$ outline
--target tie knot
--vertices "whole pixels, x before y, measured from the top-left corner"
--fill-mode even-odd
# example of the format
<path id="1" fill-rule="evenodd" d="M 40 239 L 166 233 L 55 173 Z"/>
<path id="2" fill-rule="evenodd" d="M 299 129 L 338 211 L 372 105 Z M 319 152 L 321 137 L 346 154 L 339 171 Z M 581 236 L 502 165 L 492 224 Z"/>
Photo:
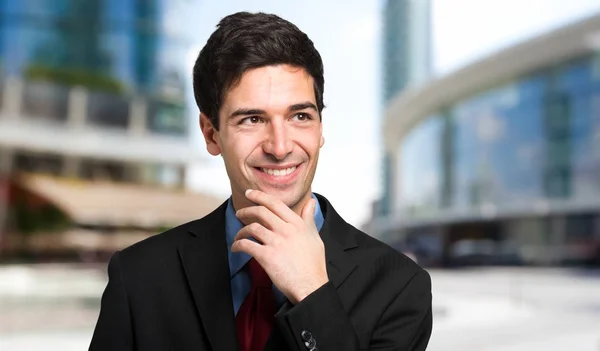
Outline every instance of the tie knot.
<path id="1" fill-rule="evenodd" d="M 248 261 L 249 272 L 252 282 L 253 287 L 272 287 L 272 282 L 268 275 L 258 262 L 253 258 Z"/>

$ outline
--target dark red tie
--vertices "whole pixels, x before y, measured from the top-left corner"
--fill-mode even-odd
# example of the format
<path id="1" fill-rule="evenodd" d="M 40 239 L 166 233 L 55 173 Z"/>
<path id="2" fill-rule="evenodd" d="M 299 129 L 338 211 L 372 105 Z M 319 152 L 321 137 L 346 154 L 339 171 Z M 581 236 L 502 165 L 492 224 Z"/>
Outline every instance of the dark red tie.
<path id="1" fill-rule="evenodd" d="M 256 260 L 252 257 L 247 264 L 252 283 L 251 291 L 245 299 L 240 307 L 236 316 L 236 322 L 240 351 L 262 351 L 271 333 L 274 324 L 276 309 L 276 305 L 272 287 L 272 283 L 268 275 Z"/>

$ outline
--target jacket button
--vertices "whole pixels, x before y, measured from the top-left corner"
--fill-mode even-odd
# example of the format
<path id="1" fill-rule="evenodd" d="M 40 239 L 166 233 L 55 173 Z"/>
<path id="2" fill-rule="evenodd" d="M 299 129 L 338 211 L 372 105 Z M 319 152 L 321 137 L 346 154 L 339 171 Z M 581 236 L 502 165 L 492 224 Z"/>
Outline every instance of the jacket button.
<path id="1" fill-rule="evenodd" d="M 307 342 L 313 338 L 311 333 L 305 330 L 303 332 L 302 330 L 301 336 L 303 341 Z"/>
<path id="2" fill-rule="evenodd" d="M 312 351 L 313 350 L 316 348 L 316 340 L 313 338 L 312 338 L 304 343 L 306 348 Z"/>

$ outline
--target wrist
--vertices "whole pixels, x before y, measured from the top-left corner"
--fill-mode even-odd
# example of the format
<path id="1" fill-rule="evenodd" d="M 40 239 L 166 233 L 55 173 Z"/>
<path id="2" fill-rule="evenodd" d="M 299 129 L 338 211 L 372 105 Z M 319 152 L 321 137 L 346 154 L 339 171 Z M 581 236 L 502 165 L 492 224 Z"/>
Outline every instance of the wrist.
<path id="1" fill-rule="evenodd" d="M 316 279 L 302 289 L 299 290 L 291 294 L 290 302 L 295 305 L 301 302 L 307 297 L 325 285 L 329 281 L 327 277 L 320 277 L 320 279 Z"/>

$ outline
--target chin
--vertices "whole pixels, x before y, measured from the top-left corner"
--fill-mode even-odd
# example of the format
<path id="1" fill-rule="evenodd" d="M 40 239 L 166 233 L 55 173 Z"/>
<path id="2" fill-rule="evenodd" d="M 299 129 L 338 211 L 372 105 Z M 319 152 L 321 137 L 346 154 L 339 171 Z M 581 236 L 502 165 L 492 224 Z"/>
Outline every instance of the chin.
<path id="1" fill-rule="evenodd" d="M 295 206 L 300 202 L 301 202 L 305 195 L 305 192 L 301 192 L 296 190 L 288 190 L 268 189 L 263 191 L 268 194 L 276 197 L 289 207 L 291 208 Z"/>

